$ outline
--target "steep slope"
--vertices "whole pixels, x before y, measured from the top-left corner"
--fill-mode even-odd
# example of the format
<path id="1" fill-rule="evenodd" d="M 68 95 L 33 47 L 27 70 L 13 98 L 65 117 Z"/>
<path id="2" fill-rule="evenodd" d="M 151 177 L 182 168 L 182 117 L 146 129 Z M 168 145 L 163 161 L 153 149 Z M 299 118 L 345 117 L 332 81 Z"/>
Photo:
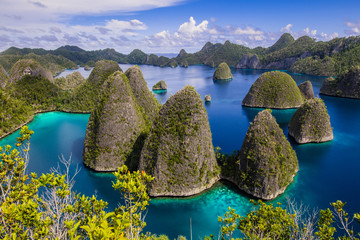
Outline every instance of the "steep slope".
<path id="1" fill-rule="evenodd" d="M 53 83 L 54 81 L 52 75 L 50 71 L 44 69 L 39 63 L 32 59 L 21 59 L 14 64 L 10 70 L 9 75 L 9 77 L 10 83 L 14 83 L 20 80 L 23 76 L 28 75 L 36 77 L 43 77 L 49 80 L 49 81 Z"/>

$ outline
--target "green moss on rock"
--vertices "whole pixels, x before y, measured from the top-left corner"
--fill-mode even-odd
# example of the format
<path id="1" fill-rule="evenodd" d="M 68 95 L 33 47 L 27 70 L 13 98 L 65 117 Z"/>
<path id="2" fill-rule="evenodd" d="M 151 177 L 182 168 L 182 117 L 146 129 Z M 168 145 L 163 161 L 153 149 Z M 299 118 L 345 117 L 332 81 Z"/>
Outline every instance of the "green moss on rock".
<path id="1" fill-rule="evenodd" d="M 216 69 L 213 76 L 213 80 L 232 80 L 233 76 L 229 67 L 227 63 L 223 62 L 224 63 L 220 63 L 218 67 Z"/>
<path id="2" fill-rule="evenodd" d="M 167 86 L 165 82 L 166 81 L 161 80 L 155 84 L 152 88 L 152 90 L 167 90 Z"/>
<path id="3" fill-rule="evenodd" d="M 358 67 L 353 67 L 352 69 L 341 75 L 336 78 L 331 77 L 325 80 L 320 90 L 320 94 L 328 95 L 332 96 L 350 98 L 360 99 L 360 66 L 356 66 Z"/>
<path id="4" fill-rule="evenodd" d="M 100 85 L 113 73 L 117 71 L 122 71 L 122 70 L 119 66 L 119 64 L 114 61 L 108 60 L 101 60 L 97 62 L 96 61 L 95 66 L 91 72 L 88 79 L 88 82 L 92 84 Z"/>
<path id="5" fill-rule="evenodd" d="M 54 84 L 54 80 L 51 72 L 43 68 L 39 63 L 32 59 L 20 59 L 13 65 L 11 69 L 10 68 L 9 77 L 10 83 L 14 83 L 20 80 L 23 76 L 27 76 L 42 77 L 47 79 Z"/>
<path id="6" fill-rule="evenodd" d="M 148 88 L 147 84 L 139 67 L 139 66 L 135 65 L 126 70 L 125 74 L 129 80 L 129 83 L 133 93 L 140 107 L 143 117 L 146 120 L 149 130 L 152 124 L 159 112 L 160 104 L 157 99 L 155 99 L 151 92 Z"/>
<path id="7" fill-rule="evenodd" d="M 214 153 L 210 128 L 206 111 L 200 96 L 192 86 L 186 86 L 168 99 L 161 109 L 159 114 L 152 127 L 141 154 L 140 163 L 140 170 L 144 170 L 156 178 L 149 186 L 149 194 L 152 196 L 187 196 L 196 194 L 212 186 L 219 178 L 219 171 Z"/>
<path id="8" fill-rule="evenodd" d="M 69 74 L 65 77 L 55 78 L 54 81 L 55 85 L 56 85 L 62 89 L 65 90 L 72 90 L 78 86 L 82 83 L 85 82 L 85 78 L 78 72 L 77 71 L 70 74 Z"/>
<path id="9" fill-rule="evenodd" d="M 101 95 L 97 105 L 95 109 L 91 114 L 87 128 L 84 146 L 83 158 L 85 165 L 96 171 L 114 171 L 123 164 L 136 165 L 136 160 L 139 156 L 144 139 L 144 135 L 146 130 L 146 125 L 141 110 L 131 89 L 128 79 L 124 73 L 118 71 L 113 74 L 105 81 Z"/>
<path id="10" fill-rule="evenodd" d="M 329 141 L 333 139 L 333 133 L 330 122 L 330 118 L 327 111 L 326 107 L 324 103 L 321 99 L 317 98 L 315 99 L 311 99 L 306 102 L 296 111 L 291 120 L 289 124 L 289 135 L 293 137 L 297 143 L 304 144 L 302 143 L 317 142 L 324 142 Z"/>
<path id="11" fill-rule="evenodd" d="M 304 97 L 301 93 L 296 83 L 290 75 L 284 72 L 276 71 L 271 71 L 262 74 L 254 83 L 251 87 L 248 93 L 243 100 L 242 105 L 250 107 L 277 108 L 276 109 L 296 108 L 301 106 L 304 102 Z"/>
<path id="12" fill-rule="evenodd" d="M 9 77 L 6 71 L 3 67 L 4 66 L 0 65 L 0 88 L 4 88 L 8 81 Z"/>
<path id="13" fill-rule="evenodd" d="M 288 185 L 291 183 L 299 168 L 297 157 L 295 152 L 286 138 L 282 130 L 276 122 L 275 118 L 271 114 L 271 110 L 264 110 L 256 115 L 248 130 L 239 154 L 239 158 L 233 179 L 231 179 L 239 188 L 251 195 L 263 199 L 268 200 L 273 199 L 284 192 Z"/>

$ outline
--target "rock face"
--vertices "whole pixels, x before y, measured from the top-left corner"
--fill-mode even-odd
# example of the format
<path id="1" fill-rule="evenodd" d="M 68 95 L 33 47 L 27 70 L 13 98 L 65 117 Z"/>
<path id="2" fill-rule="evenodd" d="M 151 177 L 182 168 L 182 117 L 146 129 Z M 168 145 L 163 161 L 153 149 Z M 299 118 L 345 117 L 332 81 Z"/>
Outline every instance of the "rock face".
<path id="1" fill-rule="evenodd" d="M 236 68 L 253 69 L 257 69 L 262 68 L 259 60 L 257 55 L 255 54 L 250 57 L 250 55 L 246 55 L 241 58 L 239 62 L 238 64 L 237 62 Z"/>
<path id="2" fill-rule="evenodd" d="M 7 73 L 3 67 L 4 66 L 0 65 L 0 88 L 4 88 L 8 81 L 8 77 L 9 78 Z"/>
<path id="3" fill-rule="evenodd" d="M 213 80 L 232 80 L 233 76 L 229 67 L 224 61 L 223 63 L 219 64 L 219 65 L 216 69 L 213 76 Z"/>
<path id="4" fill-rule="evenodd" d="M 205 99 L 204 97 L 205 102 L 211 102 L 211 96 L 209 95 L 205 95 Z"/>
<path id="5" fill-rule="evenodd" d="M 321 94 L 339 97 L 351 98 L 360 99 L 360 67 L 358 66 L 359 67 L 355 67 L 348 72 L 336 78 L 331 77 L 325 80 L 320 90 Z"/>
<path id="6" fill-rule="evenodd" d="M 258 113 L 248 130 L 239 154 L 238 173 L 235 178 L 235 184 L 242 190 L 255 197 L 267 200 L 273 199 L 284 192 L 288 185 L 291 183 L 299 168 L 296 154 L 287 140 L 282 130 L 276 122 L 275 118 L 271 114 L 269 109 Z"/>
<path id="7" fill-rule="evenodd" d="M 311 99 L 306 102 L 296 111 L 291 120 L 289 124 L 289 135 L 293 137 L 297 143 L 302 144 L 312 142 L 324 142 L 329 141 L 333 139 L 333 133 L 330 122 L 330 118 L 327 111 L 326 107 L 323 101 L 318 98 L 314 98 L 316 99 Z"/>
<path id="8" fill-rule="evenodd" d="M 102 92 L 98 104 L 93 112 L 91 113 L 86 133 L 83 156 L 84 164 L 95 171 L 115 171 L 117 168 L 126 163 L 130 165 L 132 160 L 139 156 L 142 146 L 138 146 L 142 142 L 145 137 L 143 136 L 146 126 L 142 113 L 130 86 L 129 81 L 124 73 L 117 71 L 108 78 L 104 83 Z"/>
<path id="9" fill-rule="evenodd" d="M 298 85 L 299 88 L 301 92 L 306 99 L 310 99 L 314 98 L 314 93 L 313 89 L 312 84 L 310 81 L 306 81 Z"/>
<path id="10" fill-rule="evenodd" d="M 139 66 L 135 65 L 126 70 L 125 74 L 129 81 L 130 86 L 135 97 L 139 105 L 144 117 L 147 121 L 150 128 L 158 113 L 160 106 L 159 102 L 154 98 L 152 94 L 149 90 L 147 84 L 139 67 Z"/>
<path id="11" fill-rule="evenodd" d="M 88 79 L 88 82 L 92 84 L 100 85 L 113 73 L 117 71 L 123 71 L 115 61 L 107 60 L 101 60 L 97 62 L 96 61 L 95 66 L 91 72 Z"/>
<path id="12" fill-rule="evenodd" d="M 211 134 L 207 114 L 199 95 L 193 87 L 186 86 L 168 99 L 161 109 L 158 117 L 155 121 L 141 153 L 140 164 L 140 170 L 143 170 L 155 177 L 148 187 L 150 196 L 188 196 L 196 194 L 212 186 L 219 178 L 219 171 L 215 157 Z"/>
<path id="13" fill-rule="evenodd" d="M 166 81 L 161 80 L 155 84 L 152 88 L 154 90 L 167 90 L 167 86 L 165 82 Z"/>
<path id="14" fill-rule="evenodd" d="M 20 59 L 14 64 L 10 70 L 9 75 L 9 77 L 10 83 L 14 83 L 20 80 L 23 76 L 28 75 L 35 76 L 39 76 L 43 77 L 47 79 L 54 84 L 54 80 L 52 75 L 50 71 L 44 69 L 39 63 L 32 59 Z"/>
<path id="15" fill-rule="evenodd" d="M 177 56 L 177 58 L 185 57 L 188 53 L 183 49 L 182 48 Z"/>
<path id="16" fill-rule="evenodd" d="M 250 107 L 277 108 L 277 109 L 296 108 L 302 105 L 304 101 L 304 98 L 301 93 L 296 83 L 291 76 L 286 73 L 278 71 L 270 71 L 262 74 L 253 84 L 250 89 L 248 93 L 243 100 L 242 105 Z"/>

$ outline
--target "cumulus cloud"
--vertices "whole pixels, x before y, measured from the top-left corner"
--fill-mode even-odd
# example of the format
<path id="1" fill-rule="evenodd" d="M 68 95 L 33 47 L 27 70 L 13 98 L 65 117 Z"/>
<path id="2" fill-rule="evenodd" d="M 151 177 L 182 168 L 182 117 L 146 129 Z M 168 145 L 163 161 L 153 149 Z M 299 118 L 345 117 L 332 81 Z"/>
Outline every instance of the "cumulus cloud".
<path id="1" fill-rule="evenodd" d="M 281 28 L 280 31 L 283 32 L 291 32 L 291 28 L 294 26 L 291 24 L 287 24 L 286 26 Z"/>
<path id="2" fill-rule="evenodd" d="M 303 30 L 306 35 L 312 36 L 316 36 L 317 32 L 317 30 L 310 30 L 308 26 L 307 28 L 306 28 Z"/>
<path id="3" fill-rule="evenodd" d="M 233 31 L 233 34 L 238 35 L 263 35 L 263 32 L 259 30 L 255 30 L 254 28 L 248 26 L 245 28 L 244 29 L 239 27 L 234 30 L 236 31 Z"/>
<path id="4" fill-rule="evenodd" d="M 359 35 L 360 33 L 360 20 L 357 22 L 351 22 L 349 21 L 344 24 L 350 29 L 346 29 L 345 32 L 348 35 Z"/>

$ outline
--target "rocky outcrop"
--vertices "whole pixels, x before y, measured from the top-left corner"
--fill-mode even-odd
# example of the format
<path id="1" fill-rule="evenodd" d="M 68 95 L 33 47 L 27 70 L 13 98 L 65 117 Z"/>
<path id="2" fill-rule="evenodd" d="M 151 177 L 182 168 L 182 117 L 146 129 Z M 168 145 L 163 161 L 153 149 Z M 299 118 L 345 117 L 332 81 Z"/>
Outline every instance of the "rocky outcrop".
<path id="1" fill-rule="evenodd" d="M 88 82 L 92 84 L 99 85 L 103 84 L 108 77 L 113 73 L 117 71 L 122 71 L 122 70 L 119 66 L 119 64 L 114 61 L 108 60 L 101 60 L 97 62 L 96 61 L 95 65 L 88 78 Z"/>
<path id="2" fill-rule="evenodd" d="M 176 58 L 181 58 L 186 56 L 187 55 L 189 54 L 183 49 L 182 48 Z"/>
<path id="3" fill-rule="evenodd" d="M 167 90 L 167 86 L 165 82 L 166 81 L 161 80 L 155 84 L 152 88 L 152 90 Z"/>
<path id="4" fill-rule="evenodd" d="M 9 75 L 9 81 L 10 83 L 14 83 L 20 80 L 23 76 L 27 75 L 34 76 L 40 76 L 49 80 L 50 82 L 54 83 L 54 80 L 52 75 L 51 72 L 43 68 L 39 63 L 32 59 L 20 59 L 14 64 L 10 70 Z"/>
<path id="5" fill-rule="evenodd" d="M 7 73 L 3 67 L 4 66 L 0 65 L 0 88 L 4 88 L 7 83 L 9 78 Z"/>
<path id="6" fill-rule="evenodd" d="M 296 111 L 291 120 L 289 124 L 289 135 L 293 137 L 297 143 L 302 144 L 312 142 L 324 142 L 329 141 L 333 139 L 333 133 L 330 122 L 330 118 L 327 111 L 326 107 L 323 101 L 318 98 L 314 98 L 316 99 L 311 99 L 306 102 Z"/>
<path id="7" fill-rule="evenodd" d="M 221 63 L 220 63 L 218 67 L 216 69 L 213 75 L 213 80 L 232 80 L 233 76 L 229 67 L 225 62 Z"/>
<path id="8" fill-rule="evenodd" d="M 236 68 L 247 69 L 260 69 L 262 68 L 259 60 L 257 55 L 255 54 L 251 56 L 252 55 L 246 54 L 248 55 L 243 56 L 239 62 L 238 64 L 237 62 Z"/>
<path id="9" fill-rule="evenodd" d="M 130 86 L 138 104 L 139 104 L 141 110 L 143 115 L 144 119 L 146 119 L 148 123 L 150 128 L 158 113 L 160 106 L 159 102 L 154 98 L 152 94 L 149 90 L 147 84 L 139 67 L 139 66 L 135 65 L 127 69 L 125 73 L 129 81 Z"/>
<path id="10" fill-rule="evenodd" d="M 130 86 L 129 81 L 124 73 L 117 71 L 108 78 L 104 83 L 101 95 L 95 110 L 91 113 L 86 132 L 83 155 L 84 164 L 95 171 L 114 171 L 123 164 L 131 165 L 139 156 L 144 138 L 144 133 L 146 126 L 142 113 Z"/>
<path id="11" fill-rule="evenodd" d="M 85 65 L 84 70 L 86 71 L 90 71 L 91 69 L 91 67 L 87 65 Z"/>
<path id="12" fill-rule="evenodd" d="M 297 157 L 295 152 L 286 138 L 282 130 L 276 122 L 275 118 L 271 114 L 271 110 L 265 110 L 257 114 L 257 115 L 251 124 L 248 130 L 239 154 L 239 162 L 237 166 L 235 177 L 232 181 L 241 189 L 247 193 L 255 197 L 267 200 L 273 199 L 284 192 L 289 184 L 291 183 L 299 168 Z"/>
<path id="13" fill-rule="evenodd" d="M 331 77 L 326 79 L 323 83 L 323 84 L 320 90 L 320 94 L 328 95 L 332 96 L 350 98 L 360 99 L 360 66 L 352 68 L 349 72 L 348 72 L 339 76 L 336 78 Z"/>
<path id="14" fill-rule="evenodd" d="M 186 86 L 174 95 L 170 97 L 160 110 L 158 118 L 155 121 L 147 138 L 141 153 L 140 164 L 140 169 L 155 177 L 148 187 L 150 196 L 188 196 L 196 194 L 212 186 L 219 178 L 219 171 L 215 157 L 209 123 L 206 111 L 200 96 L 192 86 Z"/>
<path id="15" fill-rule="evenodd" d="M 211 102 L 211 96 L 209 95 L 205 95 L 205 99 L 204 97 L 205 102 Z"/>
<path id="16" fill-rule="evenodd" d="M 301 93 L 296 83 L 290 75 L 284 72 L 276 71 L 271 71 L 262 74 L 258 79 L 254 82 L 249 91 L 243 100 L 242 105 L 250 107 L 277 108 L 276 109 L 296 108 L 300 106 L 304 103 L 304 98 Z"/>
<path id="17" fill-rule="evenodd" d="M 306 99 L 310 99 L 314 98 L 314 93 L 313 89 L 312 84 L 310 81 L 306 81 L 298 85 L 299 88 L 301 92 Z"/>
<path id="18" fill-rule="evenodd" d="M 72 90 L 78 86 L 82 83 L 85 82 L 85 78 L 78 72 L 76 71 L 72 73 L 67 75 L 64 79 L 64 77 L 59 78 L 55 78 L 54 83 L 59 87 L 64 90 Z"/>

